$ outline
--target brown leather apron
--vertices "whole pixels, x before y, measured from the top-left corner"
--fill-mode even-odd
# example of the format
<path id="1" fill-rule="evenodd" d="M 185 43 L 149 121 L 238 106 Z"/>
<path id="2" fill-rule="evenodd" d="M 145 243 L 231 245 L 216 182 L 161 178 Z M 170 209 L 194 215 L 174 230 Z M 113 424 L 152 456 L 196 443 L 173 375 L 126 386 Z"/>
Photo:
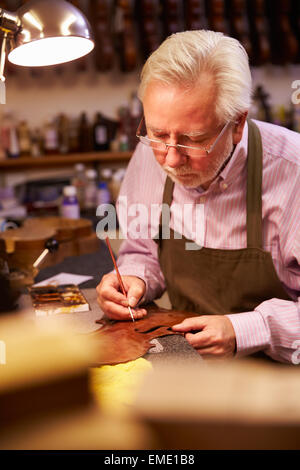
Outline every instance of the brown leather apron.
<path id="1" fill-rule="evenodd" d="M 220 315 L 250 311 L 265 300 L 276 298 L 291 300 L 284 288 L 276 273 L 270 253 L 262 250 L 262 144 L 259 129 L 250 119 L 248 125 L 249 132 L 248 139 L 247 178 L 247 248 L 234 250 L 214 249 L 204 247 L 198 250 L 186 250 L 186 242 L 193 243 L 182 235 L 176 237 L 175 232 L 170 228 L 170 239 L 163 239 L 163 226 L 161 217 L 159 238 L 155 240 L 159 244 L 158 251 L 160 264 L 165 280 L 171 304 L 174 309 L 193 311 L 200 315 L 205 315 L 209 314 Z M 164 187 L 163 203 L 171 206 L 173 195 L 174 184 L 168 176 Z"/>

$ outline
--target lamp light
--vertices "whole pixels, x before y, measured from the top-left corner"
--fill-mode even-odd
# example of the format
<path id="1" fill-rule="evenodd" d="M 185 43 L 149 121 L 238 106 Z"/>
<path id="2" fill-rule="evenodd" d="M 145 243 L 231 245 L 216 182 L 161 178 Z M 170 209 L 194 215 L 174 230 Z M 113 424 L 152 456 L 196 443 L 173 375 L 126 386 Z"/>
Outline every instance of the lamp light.
<path id="1" fill-rule="evenodd" d="M 71 4 L 64 0 L 32 0 L 24 4 L 15 14 L 0 8 L 0 33 L 2 33 L 2 41 L 0 61 L 0 79 L 4 84 L 4 68 L 7 48 L 8 50 L 8 60 L 15 65 L 34 67 L 60 64 L 80 58 L 92 51 L 94 44 L 91 28 L 88 21 L 81 11 Z"/>

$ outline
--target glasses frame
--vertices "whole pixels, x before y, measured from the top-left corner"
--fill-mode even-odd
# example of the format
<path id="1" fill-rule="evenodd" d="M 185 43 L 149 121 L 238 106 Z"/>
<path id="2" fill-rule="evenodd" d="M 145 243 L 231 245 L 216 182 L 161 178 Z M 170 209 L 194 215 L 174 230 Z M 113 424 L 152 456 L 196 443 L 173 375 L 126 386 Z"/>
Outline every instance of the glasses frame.
<path id="1" fill-rule="evenodd" d="M 203 147 L 198 147 L 188 146 L 180 144 L 172 144 L 166 143 L 160 140 L 155 139 L 151 139 L 146 136 L 142 136 L 140 133 L 142 126 L 143 122 L 145 121 L 143 116 L 140 122 L 136 132 L 136 136 L 140 141 L 143 144 L 151 147 L 151 142 L 156 143 L 163 144 L 165 147 L 165 152 L 167 153 L 170 147 L 176 148 L 180 152 L 178 153 L 183 153 L 182 150 L 187 149 L 191 149 L 201 151 L 205 151 L 207 157 L 211 153 L 225 132 L 228 126 L 232 121 L 227 121 L 218 135 L 215 141 L 209 148 Z M 145 138 L 145 141 L 141 140 Z M 204 155 L 202 158 L 205 158 Z M 202 157 L 199 155 L 200 158 Z M 190 155 L 185 155 L 188 156 Z"/>

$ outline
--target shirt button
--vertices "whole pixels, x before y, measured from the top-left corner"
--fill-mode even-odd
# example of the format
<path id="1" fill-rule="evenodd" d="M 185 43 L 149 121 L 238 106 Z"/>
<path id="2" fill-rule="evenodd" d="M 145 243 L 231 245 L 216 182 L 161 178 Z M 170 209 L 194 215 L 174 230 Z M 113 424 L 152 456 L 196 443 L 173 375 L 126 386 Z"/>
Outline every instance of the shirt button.
<path id="1" fill-rule="evenodd" d="M 199 199 L 199 203 L 202 204 L 204 204 L 206 200 L 206 197 L 205 196 L 201 196 Z"/>
<path id="2" fill-rule="evenodd" d="M 226 190 L 228 188 L 228 184 L 224 182 L 223 181 L 220 185 L 220 186 L 222 190 Z"/>

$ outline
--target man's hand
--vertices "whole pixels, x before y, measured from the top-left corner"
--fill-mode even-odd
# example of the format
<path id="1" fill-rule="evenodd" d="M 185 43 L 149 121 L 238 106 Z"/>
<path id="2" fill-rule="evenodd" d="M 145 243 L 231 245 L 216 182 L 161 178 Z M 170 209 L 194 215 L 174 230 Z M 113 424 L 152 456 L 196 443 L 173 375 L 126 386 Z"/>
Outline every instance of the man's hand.
<path id="1" fill-rule="evenodd" d="M 214 315 L 209 316 L 205 315 L 185 319 L 184 321 L 179 324 L 173 326 L 172 329 L 176 331 L 185 333 L 185 338 L 197 351 L 202 356 L 208 358 L 212 357 L 225 358 L 231 357 L 234 355 L 236 344 L 236 338 L 234 329 L 230 320 L 226 316 Z"/>
<path id="2" fill-rule="evenodd" d="M 116 320 L 131 320 L 131 316 L 127 307 L 129 306 L 134 307 L 143 296 L 145 292 L 146 288 L 145 282 L 140 278 L 133 276 L 122 276 L 124 286 L 127 293 L 127 298 L 120 290 L 120 286 L 116 273 L 108 273 L 110 274 L 104 275 L 100 283 L 97 287 L 97 300 L 100 307 L 109 318 Z M 137 319 L 144 317 L 147 313 L 146 309 L 134 308 L 132 311 L 134 318 Z"/>

